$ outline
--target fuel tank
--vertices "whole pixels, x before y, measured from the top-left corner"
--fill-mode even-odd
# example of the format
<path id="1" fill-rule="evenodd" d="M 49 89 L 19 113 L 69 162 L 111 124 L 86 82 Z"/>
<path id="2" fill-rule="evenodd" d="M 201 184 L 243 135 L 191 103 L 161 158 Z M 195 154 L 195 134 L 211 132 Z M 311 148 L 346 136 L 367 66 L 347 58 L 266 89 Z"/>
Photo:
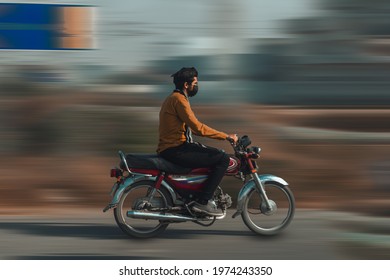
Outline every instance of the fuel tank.
<path id="1" fill-rule="evenodd" d="M 230 156 L 230 160 L 229 165 L 226 171 L 225 175 L 234 175 L 238 174 L 238 173 L 240 169 L 240 164 L 241 166 L 240 160 L 236 157 L 232 155 L 228 155 Z"/>

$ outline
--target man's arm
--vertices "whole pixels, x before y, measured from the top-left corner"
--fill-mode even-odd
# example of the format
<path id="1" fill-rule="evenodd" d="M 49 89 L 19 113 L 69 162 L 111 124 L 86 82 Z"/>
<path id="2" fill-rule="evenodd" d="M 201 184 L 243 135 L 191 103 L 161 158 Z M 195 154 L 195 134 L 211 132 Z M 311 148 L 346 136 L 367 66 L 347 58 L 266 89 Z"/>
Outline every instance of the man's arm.
<path id="1" fill-rule="evenodd" d="M 197 135 L 211 138 L 215 139 L 224 140 L 229 136 L 225 133 L 214 129 L 200 122 L 196 117 L 191 108 L 189 103 L 184 96 L 183 96 L 178 99 L 177 107 L 176 105 L 176 110 L 180 119 Z"/>

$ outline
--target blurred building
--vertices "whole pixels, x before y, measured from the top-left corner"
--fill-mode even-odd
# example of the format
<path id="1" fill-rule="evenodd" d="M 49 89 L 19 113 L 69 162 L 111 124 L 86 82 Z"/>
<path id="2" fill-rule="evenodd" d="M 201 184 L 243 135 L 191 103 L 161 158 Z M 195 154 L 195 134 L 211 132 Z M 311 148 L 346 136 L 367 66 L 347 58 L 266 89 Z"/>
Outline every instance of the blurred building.
<path id="1" fill-rule="evenodd" d="M 153 62 L 150 68 L 159 74 L 167 76 L 183 66 L 196 66 L 201 73 L 202 88 L 209 92 L 206 96 L 199 97 L 200 101 L 208 102 L 213 99 L 221 99 L 225 102 L 243 102 L 267 104 L 325 106 L 386 106 L 390 104 L 390 83 L 388 79 L 390 72 L 390 17 L 388 17 L 390 5 L 384 1 L 342 1 L 324 0 L 320 2 L 321 14 L 314 16 L 287 20 L 283 22 L 285 34 L 278 38 L 245 39 L 245 44 L 253 46 L 248 53 L 229 53 L 189 56 L 176 56 Z M 223 89 L 223 98 L 215 92 Z M 167 87 L 160 91 L 169 91 Z"/>
<path id="2" fill-rule="evenodd" d="M 277 75 L 279 81 L 295 83 L 287 83 L 285 88 L 276 87 L 274 91 L 275 102 L 285 102 L 291 104 L 303 104 L 308 103 L 312 105 L 320 104 L 335 105 L 390 105 L 390 99 L 389 93 L 390 85 L 388 79 L 390 72 L 390 18 L 388 17 L 390 6 L 386 1 L 337 1 L 322 1 L 323 15 L 314 17 L 285 21 L 286 31 L 290 36 L 286 39 L 268 43 L 265 48 L 279 57 L 282 63 L 277 66 Z"/>

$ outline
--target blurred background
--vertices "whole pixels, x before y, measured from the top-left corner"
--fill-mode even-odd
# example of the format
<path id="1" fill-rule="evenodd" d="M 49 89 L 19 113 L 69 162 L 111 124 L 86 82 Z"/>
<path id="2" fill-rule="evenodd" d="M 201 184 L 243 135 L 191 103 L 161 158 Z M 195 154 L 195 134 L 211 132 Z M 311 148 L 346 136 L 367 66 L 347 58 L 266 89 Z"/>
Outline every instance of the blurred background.
<path id="1" fill-rule="evenodd" d="M 114 181 L 109 177 L 109 169 L 120 162 L 116 151 L 155 153 L 158 139 L 158 114 L 161 103 L 174 88 L 170 75 L 184 66 L 195 66 L 199 72 L 199 94 L 190 102 L 199 120 L 221 131 L 250 135 L 253 144 L 262 147 L 259 172 L 275 174 L 288 181 L 296 197 L 297 207 L 349 211 L 371 216 L 390 217 L 390 125 L 390 2 L 379 0 L 295 0 L 284 1 L 246 0 L 182 1 L 178 0 L 116 1 L 91 0 L 87 1 L 67 1 L 68 5 L 49 11 L 49 22 L 10 22 L 7 16 L 8 5 L 0 3 L 0 213 L 8 213 L 16 209 L 51 207 L 61 209 L 79 207 L 104 207 L 110 200 L 109 192 Z M 241 185 L 235 178 L 225 178 L 223 188 L 235 199 Z M 231 151 L 228 143 L 198 138 L 203 143 Z M 25 33 L 16 41 L 9 35 L 21 30 Z M 30 30 L 50 30 L 39 37 Z M 43 4 L 53 4 L 53 1 L 39 1 Z"/>

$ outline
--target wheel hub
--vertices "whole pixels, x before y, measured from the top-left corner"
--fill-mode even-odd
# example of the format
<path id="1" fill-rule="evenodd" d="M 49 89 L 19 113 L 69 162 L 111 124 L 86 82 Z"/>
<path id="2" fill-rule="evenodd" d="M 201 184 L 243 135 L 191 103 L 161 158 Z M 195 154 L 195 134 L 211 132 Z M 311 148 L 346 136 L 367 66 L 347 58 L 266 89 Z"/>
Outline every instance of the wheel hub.
<path id="1" fill-rule="evenodd" d="M 262 202 L 260 206 L 260 209 L 263 214 L 268 216 L 272 215 L 277 211 L 277 207 L 276 203 L 272 200 L 269 200 L 269 202 L 270 208 L 268 208 L 265 202 Z"/>

